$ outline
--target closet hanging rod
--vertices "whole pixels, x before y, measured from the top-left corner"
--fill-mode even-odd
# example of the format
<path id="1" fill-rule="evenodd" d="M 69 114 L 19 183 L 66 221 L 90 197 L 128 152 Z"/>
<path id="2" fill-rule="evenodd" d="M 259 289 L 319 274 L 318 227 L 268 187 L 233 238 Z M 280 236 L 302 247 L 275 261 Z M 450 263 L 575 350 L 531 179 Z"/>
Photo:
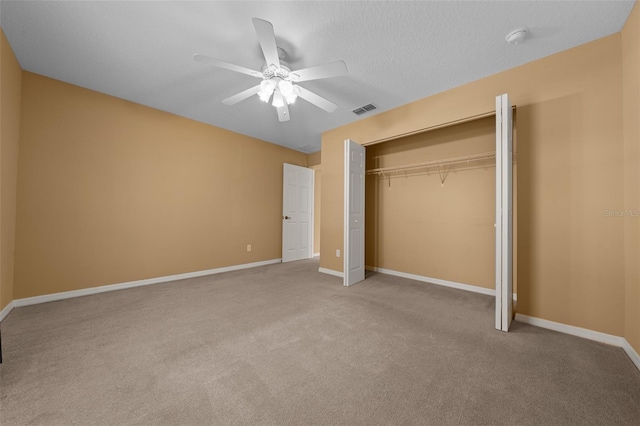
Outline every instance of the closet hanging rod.
<path id="1" fill-rule="evenodd" d="M 491 152 L 487 152 L 463 156 L 437 160 L 400 166 L 394 166 L 381 168 L 371 169 L 367 171 L 367 174 L 382 174 L 403 171 L 415 170 L 419 169 L 452 165 L 487 160 L 495 158 L 495 151 Z"/>

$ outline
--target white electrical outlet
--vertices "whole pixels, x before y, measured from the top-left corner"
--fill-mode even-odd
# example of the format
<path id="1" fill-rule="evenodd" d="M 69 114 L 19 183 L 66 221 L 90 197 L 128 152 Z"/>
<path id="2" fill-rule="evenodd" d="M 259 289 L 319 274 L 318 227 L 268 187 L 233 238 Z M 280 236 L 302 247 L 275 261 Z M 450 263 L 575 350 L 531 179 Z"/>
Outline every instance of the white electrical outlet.
<path id="1" fill-rule="evenodd" d="M 337 257 L 339 258 L 341 254 L 340 251 L 340 249 L 337 249 L 336 252 L 336 257 Z"/>
<path id="2" fill-rule="evenodd" d="M 252 247 L 251 245 L 247 245 L 247 252 L 251 252 L 252 251 Z"/>

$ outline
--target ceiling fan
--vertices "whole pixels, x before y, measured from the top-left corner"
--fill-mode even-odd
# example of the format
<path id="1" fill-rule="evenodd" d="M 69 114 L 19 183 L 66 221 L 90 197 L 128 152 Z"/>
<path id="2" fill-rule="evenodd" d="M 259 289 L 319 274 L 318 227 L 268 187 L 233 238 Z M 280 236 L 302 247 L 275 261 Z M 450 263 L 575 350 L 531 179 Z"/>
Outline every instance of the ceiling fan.
<path id="1" fill-rule="evenodd" d="M 267 104 L 272 98 L 272 104 L 277 110 L 280 122 L 290 120 L 288 106 L 294 103 L 297 96 L 330 113 L 336 109 L 337 105 L 295 83 L 345 75 L 347 74 L 346 64 L 342 61 L 338 61 L 293 71 L 285 60 L 286 52 L 282 49 L 277 47 L 273 27 L 270 22 L 256 18 L 252 18 L 254 26 L 266 62 L 260 71 L 254 70 L 200 54 L 193 55 L 195 61 L 211 64 L 217 67 L 253 76 L 262 80 L 259 84 L 221 101 L 228 105 L 233 105 L 256 94 Z"/>

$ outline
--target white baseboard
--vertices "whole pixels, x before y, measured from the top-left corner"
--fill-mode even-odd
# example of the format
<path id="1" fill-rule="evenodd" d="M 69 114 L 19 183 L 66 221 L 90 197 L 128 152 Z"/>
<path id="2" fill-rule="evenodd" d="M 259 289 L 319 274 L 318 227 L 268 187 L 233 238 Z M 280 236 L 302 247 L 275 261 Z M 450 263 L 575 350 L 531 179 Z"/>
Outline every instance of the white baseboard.
<path id="1" fill-rule="evenodd" d="M 14 301 L 12 301 L 0 311 L 0 322 L 11 312 L 14 307 Z"/>
<path id="2" fill-rule="evenodd" d="M 440 279 L 427 277 L 408 273 L 400 272 L 388 269 L 367 266 L 366 269 L 386 274 L 419 281 L 468 291 L 493 296 L 495 296 L 495 289 L 490 289 L 467 284 L 459 283 Z"/>
<path id="3" fill-rule="evenodd" d="M 495 296 L 495 290 L 480 287 L 472 285 L 459 283 L 433 278 L 396 271 L 388 269 L 368 266 L 365 269 L 386 274 L 428 283 L 474 292 L 488 295 Z M 343 278 L 344 276 L 343 272 L 342 272 L 320 267 L 319 272 Z"/>
<path id="4" fill-rule="evenodd" d="M 625 338 L 609 334 L 547 320 L 516 313 L 515 320 L 524 323 L 555 331 L 607 344 L 614 346 L 621 347 L 629 357 L 636 367 L 640 370 L 640 357 L 638 354 Z"/>
<path id="5" fill-rule="evenodd" d="M 218 268 L 154 278 L 96 287 L 44 295 L 20 299 L 16 299 L 12 302 L 14 307 L 18 307 L 31 305 L 66 299 L 96 294 L 113 291 L 136 287 L 161 283 L 204 276 L 239 270 L 278 263 L 280 263 L 281 259 L 270 260 Z"/>
<path id="6" fill-rule="evenodd" d="M 516 313 L 515 319 L 517 321 L 560 332 L 615 346 L 622 347 L 622 344 L 625 339 L 621 337 L 608 334 L 587 329 L 575 326 L 568 325 L 548 320 L 538 318 Z"/>
<path id="7" fill-rule="evenodd" d="M 334 276 L 338 277 L 343 278 L 344 276 L 343 272 L 341 272 L 325 268 L 320 267 L 318 270 L 319 272 Z"/>
<path id="8" fill-rule="evenodd" d="M 320 253 L 313 253 L 312 257 L 315 258 L 316 258 L 320 257 Z"/>
<path id="9" fill-rule="evenodd" d="M 624 342 L 622 347 L 629 357 L 639 370 L 640 370 L 640 356 L 626 339 L 624 339 Z"/>

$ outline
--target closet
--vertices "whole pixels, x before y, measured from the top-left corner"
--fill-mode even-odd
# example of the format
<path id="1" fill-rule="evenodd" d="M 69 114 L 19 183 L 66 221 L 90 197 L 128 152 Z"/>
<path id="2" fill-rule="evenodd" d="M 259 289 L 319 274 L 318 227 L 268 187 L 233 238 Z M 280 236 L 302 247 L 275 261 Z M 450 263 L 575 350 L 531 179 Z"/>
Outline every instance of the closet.
<path id="1" fill-rule="evenodd" d="M 496 159 L 496 148 L 500 142 L 500 121 L 493 112 L 410 135 L 366 146 L 365 218 L 365 265 L 370 269 L 491 295 L 498 293 L 504 299 L 497 300 L 496 328 L 507 330 L 512 317 L 511 306 L 506 307 L 503 315 L 510 312 L 503 328 L 500 314 L 502 300 L 511 299 L 511 287 L 502 289 L 502 280 L 510 286 L 515 275 L 509 255 L 515 257 L 515 247 L 511 239 L 511 217 L 515 217 L 517 195 L 514 187 L 504 186 L 496 176 L 496 161 L 501 162 L 500 170 L 510 174 L 499 149 Z M 506 214 L 503 221 L 500 211 L 507 201 L 506 192 L 512 193 L 513 205 L 513 216 Z M 514 154 L 512 160 L 514 183 L 517 176 Z"/>

